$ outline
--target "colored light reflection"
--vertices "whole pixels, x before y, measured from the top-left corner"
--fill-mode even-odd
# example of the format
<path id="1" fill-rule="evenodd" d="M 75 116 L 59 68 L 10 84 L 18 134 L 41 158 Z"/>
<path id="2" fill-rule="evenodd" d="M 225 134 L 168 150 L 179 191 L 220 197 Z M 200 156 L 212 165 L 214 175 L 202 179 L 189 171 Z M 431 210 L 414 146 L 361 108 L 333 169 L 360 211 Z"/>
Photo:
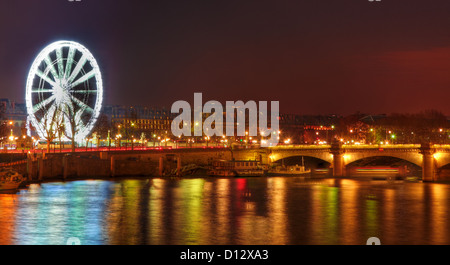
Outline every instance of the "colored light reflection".
<path id="1" fill-rule="evenodd" d="M 65 245 L 69 237 L 77 237 L 84 245 L 95 244 L 101 244 L 105 242 L 101 231 L 104 195 L 101 188 L 104 185 L 109 183 L 94 181 L 77 181 L 79 182 L 59 183 L 48 183 L 41 186 L 35 185 L 30 185 L 29 189 L 25 191 L 19 197 L 19 202 L 20 206 L 17 213 L 17 220 L 15 226 L 15 236 L 18 240 L 13 244 L 54 245 Z"/>
<path id="2" fill-rule="evenodd" d="M 311 215 L 312 235 L 310 244 L 338 244 L 338 206 L 339 198 L 338 189 L 329 185 L 329 184 L 325 182 L 314 186 L 311 195 L 312 210 Z"/>
<path id="3" fill-rule="evenodd" d="M 3 228 L 0 232 L 0 244 L 65 244 L 68 237 L 78 237 L 82 244 L 245 244 L 364 244 L 368 237 L 378 236 L 383 244 L 450 244 L 450 238 L 447 218 L 450 207 L 449 195 L 450 185 L 434 183 L 396 183 L 325 179 L 315 180 L 290 177 L 275 177 L 271 178 L 223 178 L 124 180 L 114 181 L 79 181 L 33 185 L 17 194 L 0 194 L 0 224 Z"/>

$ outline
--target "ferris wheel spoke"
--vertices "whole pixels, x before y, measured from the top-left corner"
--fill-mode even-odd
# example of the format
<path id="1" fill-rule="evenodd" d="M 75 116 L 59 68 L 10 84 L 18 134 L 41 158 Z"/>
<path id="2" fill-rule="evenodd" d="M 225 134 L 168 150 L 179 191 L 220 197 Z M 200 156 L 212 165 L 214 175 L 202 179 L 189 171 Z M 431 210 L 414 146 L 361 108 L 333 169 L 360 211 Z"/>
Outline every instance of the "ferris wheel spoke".
<path id="1" fill-rule="evenodd" d="M 85 125 L 84 122 L 80 119 L 79 118 L 77 126 L 80 128 L 82 128 L 86 127 L 86 123 Z"/>
<path id="2" fill-rule="evenodd" d="M 79 61 L 76 65 L 73 71 L 68 79 L 68 82 L 71 83 L 77 76 L 83 67 L 87 60 L 88 59 L 86 55 L 84 54 L 83 54 Z"/>
<path id="3" fill-rule="evenodd" d="M 95 76 L 95 70 L 91 70 L 91 71 L 81 77 L 77 80 L 75 81 L 71 84 L 72 88 L 82 83 Z"/>
<path id="4" fill-rule="evenodd" d="M 34 93 L 45 93 L 54 92 L 54 90 L 52 89 L 36 88 L 32 88 L 31 92 Z"/>
<path id="5" fill-rule="evenodd" d="M 64 76 L 69 77 L 71 71 L 75 53 L 76 52 L 75 48 L 71 46 L 68 53 L 66 65 L 65 72 Z"/>
<path id="6" fill-rule="evenodd" d="M 55 100 L 55 96 L 53 95 L 51 96 L 43 101 L 42 101 L 37 104 L 33 106 L 33 113 L 35 113 L 39 110 L 46 107 L 46 106 L 54 100 Z"/>
<path id="7" fill-rule="evenodd" d="M 58 76 L 60 80 L 64 75 L 64 68 L 62 56 L 62 48 L 60 48 L 56 50 L 57 61 L 58 67 L 58 71 L 59 75 Z"/>
<path id="8" fill-rule="evenodd" d="M 55 81 L 51 80 L 48 76 L 38 69 L 36 72 L 36 76 L 37 75 L 48 83 L 52 86 L 56 86 L 56 85 Z"/>
<path id="9" fill-rule="evenodd" d="M 72 95 L 70 95 L 71 99 L 84 111 L 87 111 L 93 113 L 93 109 L 89 106 L 87 105 L 83 102 L 74 96 Z"/>
<path id="10" fill-rule="evenodd" d="M 71 90 L 70 93 L 80 93 L 85 94 L 94 93 L 98 93 L 98 91 L 96 90 Z"/>
<path id="11" fill-rule="evenodd" d="M 51 73 L 52 73 L 53 77 L 55 81 L 59 79 L 59 76 L 55 68 L 54 67 L 54 66 L 49 55 L 45 58 L 46 65 L 47 63 L 47 68 L 49 68 Z"/>

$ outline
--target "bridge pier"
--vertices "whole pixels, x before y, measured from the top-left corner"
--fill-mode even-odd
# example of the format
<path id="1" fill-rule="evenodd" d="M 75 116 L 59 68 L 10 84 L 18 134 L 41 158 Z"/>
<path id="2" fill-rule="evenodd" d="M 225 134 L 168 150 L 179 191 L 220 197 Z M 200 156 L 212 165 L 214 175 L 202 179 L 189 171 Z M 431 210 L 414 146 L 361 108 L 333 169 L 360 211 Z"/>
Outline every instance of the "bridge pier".
<path id="1" fill-rule="evenodd" d="M 181 175 L 181 170 L 182 166 L 181 159 L 181 155 L 178 155 L 177 158 L 177 174 L 180 175 Z"/>
<path id="2" fill-rule="evenodd" d="M 33 159 L 29 156 L 27 159 L 27 180 L 30 181 L 33 179 L 33 171 L 34 173 L 33 166 Z"/>
<path id="3" fill-rule="evenodd" d="M 68 159 L 70 158 L 68 156 L 64 156 L 62 159 L 63 169 L 63 179 L 67 179 L 68 175 L 69 167 Z"/>
<path id="4" fill-rule="evenodd" d="M 164 162 L 164 158 L 165 157 L 161 156 L 159 158 L 159 176 L 163 176 L 164 165 L 163 160 Z"/>
<path id="5" fill-rule="evenodd" d="M 338 177 L 345 176 L 345 168 L 344 163 L 343 154 L 339 153 L 340 154 L 333 154 L 333 175 L 334 177 Z"/>
<path id="6" fill-rule="evenodd" d="M 115 177 L 116 175 L 116 156 L 114 155 L 113 154 L 110 158 L 110 172 L 112 177 Z"/>
<path id="7" fill-rule="evenodd" d="M 422 179 L 425 183 L 426 182 L 436 181 L 437 179 L 435 160 L 434 156 L 435 150 L 432 146 L 431 144 L 427 143 L 421 145 L 421 149 L 420 153 L 421 153 L 423 157 L 422 170 Z"/>
<path id="8" fill-rule="evenodd" d="M 43 157 L 42 158 L 38 158 L 38 179 L 40 182 L 43 178 L 44 174 L 45 171 L 44 170 L 44 165 L 45 161 Z"/>
<path id="9" fill-rule="evenodd" d="M 331 146 L 331 153 L 333 156 L 333 177 L 338 177 L 345 176 L 344 154 L 344 151 L 340 142 L 333 142 Z"/>

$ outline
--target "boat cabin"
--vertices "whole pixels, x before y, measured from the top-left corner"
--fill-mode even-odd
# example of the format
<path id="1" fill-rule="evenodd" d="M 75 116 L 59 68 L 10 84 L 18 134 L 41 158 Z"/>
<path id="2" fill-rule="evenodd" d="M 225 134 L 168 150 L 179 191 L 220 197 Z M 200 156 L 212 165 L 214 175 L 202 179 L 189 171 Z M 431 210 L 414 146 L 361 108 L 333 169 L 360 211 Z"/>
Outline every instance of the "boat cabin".
<path id="1" fill-rule="evenodd" d="M 217 169 L 238 170 L 246 170 L 251 169 L 262 168 L 263 166 L 260 161 L 252 160 L 236 160 L 230 161 L 221 160 L 217 161 L 213 161 L 213 167 Z"/>

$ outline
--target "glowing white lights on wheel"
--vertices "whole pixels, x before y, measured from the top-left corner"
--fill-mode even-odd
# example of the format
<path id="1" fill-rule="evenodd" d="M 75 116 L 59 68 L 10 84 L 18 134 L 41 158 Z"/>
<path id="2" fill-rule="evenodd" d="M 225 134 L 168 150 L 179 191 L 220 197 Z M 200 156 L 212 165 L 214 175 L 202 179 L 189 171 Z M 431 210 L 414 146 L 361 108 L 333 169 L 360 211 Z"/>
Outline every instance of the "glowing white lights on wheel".
<path id="1" fill-rule="evenodd" d="M 47 135 L 50 131 L 56 132 L 59 126 L 63 140 L 71 139 L 74 133 L 76 141 L 81 141 L 89 135 L 99 115 L 101 108 L 103 92 L 101 73 L 95 58 L 85 47 L 78 43 L 71 41 L 58 41 L 49 45 L 42 50 L 32 64 L 28 77 L 26 87 L 26 102 L 28 118 L 40 138 L 47 139 Z"/>

